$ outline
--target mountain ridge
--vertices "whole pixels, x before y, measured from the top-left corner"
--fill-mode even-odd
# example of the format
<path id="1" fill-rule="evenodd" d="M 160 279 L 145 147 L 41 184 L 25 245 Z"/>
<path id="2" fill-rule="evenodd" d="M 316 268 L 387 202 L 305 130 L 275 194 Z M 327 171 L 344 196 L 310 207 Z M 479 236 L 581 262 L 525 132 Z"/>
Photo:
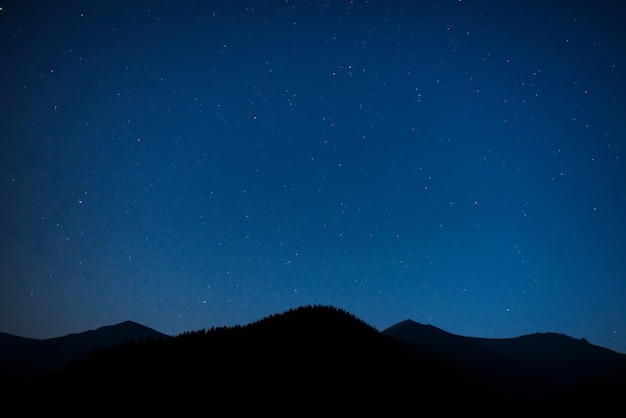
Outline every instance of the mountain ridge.
<path id="1" fill-rule="evenodd" d="M 382 333 L 405 343 L 412 347 L 420 347 L 441 358 L 489 385 L 498 386 L 508 393 L 533 393 L 540 397 L 553 395 L 555 386 L 564 391 L 583 385 L 592 380 L 612 380 L 623 379 L 626 374 L 626 355 L 590 343 L 584 339 L 578 339 L 557 333 L 536 333 L 510 338 L 495 339 L 455 335 L 431 325 L 426 325 L 407 319 L 386 329 Z"/>
<path id="2" fill-rule="evenodd" d="M 11 390 L 10 400 L 23 400 L 41 396 L 52 409 L 68 407 L 62 401 L 65 393 L 73 393 L 75 397 L 99 403 L 104 399 L 128 402 L 144 409 L 152 407 L 148 399 L 138 394 L 140 390 L 161 401 L 160 407 L 174 407 L 185 399 L 210 395 L 212 403 L 233 405 L 233 392 L 255 404 L 282 409 L 270 400 L 276 396 L 323 411 L 341 405 L 347 411 L 361 410 L 401 411 L 417 402 L 451 412 L 462 405 L 465 410 L 475 410 L 491 415 L 503 410 L 548 411 L 554 412 L 592 410 L 600 403 L 606 407 L 617 404 L 626 386 L 626 355 L 557 333 L 537 333 L 509 339 L 488 339 L 455 335 L 434 326 L 406 320 L 380 331 L 353 315 L 338 308 L 317 305 L 297 308 L 263 318 L 249 324 L 190 331 L 164 338 L 143 338 L 97 350 L 63 368 L 18 385 Z M 127 321 L 111 328 L 103 327 L 100 333 L 126 327 L 144 329 L 140 324 Z M 444 394 L 455 402 L 436 403 Z M 572 368 L 576 373 L 562 375 Z M 84 337 L 92 334 L 78 333 Z"/>

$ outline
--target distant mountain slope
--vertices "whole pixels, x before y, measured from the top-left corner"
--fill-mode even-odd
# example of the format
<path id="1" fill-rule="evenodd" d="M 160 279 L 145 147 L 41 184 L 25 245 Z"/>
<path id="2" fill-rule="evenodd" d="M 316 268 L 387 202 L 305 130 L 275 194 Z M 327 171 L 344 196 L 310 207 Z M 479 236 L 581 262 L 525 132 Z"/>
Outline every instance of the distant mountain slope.
<path id="1" fill-rule="evenodd" d="M 558 396 L 588 384 L 599 382 L 617 382 L 622 386 L 626 381 L 626 355 L 593 345 L 586 341 L 555 333 L 539 333 L 512 338 L 494 339 L 459 336 L 452 334 L 430 325 L 424 325 L 408 319 L 381 331 L 386 335 L 422 351 L 426 350 L 452 366 L 468 372 L 477 379 L 500 388 L 506 393 L 523 395 L 528 398 L 534 397 L 540 400 Z"/>
<path id="2" fill-rule="evenodd" d="M 101 350 L 132 341 L 139 341 L 149 338 L 168 338 L 167 335 L 131 321 L 126 321 L 115 325 L 105 326 L 97 329 L 44 340 L 20 337 L 5 333 L 0 333 L 0 388 L 33 378 L 49 372 L 59 370 L 69 365 L 72 361 L 83 359 L 95 350 Z"/>
<path id="3" fill-rule="evenodd" d="M 580 384 L 590 379 L 602 378 L 606 379 L 619 378 L 626 375 L 626 355 L 590 343 L 584 339 L 576 339 L 559 333 L 535 333 L 514 338 L 495 339 L 471 338 L 476 342 L 514 360 L 524 364 L 527 369 L 532 372 L 565 384 L 574 385 Z"/>

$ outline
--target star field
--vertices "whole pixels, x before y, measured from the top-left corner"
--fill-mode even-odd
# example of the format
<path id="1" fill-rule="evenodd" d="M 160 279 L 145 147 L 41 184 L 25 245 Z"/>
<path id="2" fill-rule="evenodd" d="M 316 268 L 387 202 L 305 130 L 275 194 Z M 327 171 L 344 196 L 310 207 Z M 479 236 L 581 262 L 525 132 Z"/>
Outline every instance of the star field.
<path id="1" fill-rule="evenodd" d="M 47 338 L 132 320 L 169 334 L 215 326 L 244 324 L 303 304 L 335 305 L 382 329 L 408 318 L 463 335 L 498 338 L 546 331 L 561 332 L 626 354 L 626 168 L 624 150 L 626 135 L 626 36 L 617 2 L 574 1 L 559 5 L 537 1 L 355 1 L 316 1 L 236 2 L 191 1 L 79 2 L 4 1 L 0 6 L 0 46 L 4 59 L 0 69 L 0 331 L 36 338 Z"/>

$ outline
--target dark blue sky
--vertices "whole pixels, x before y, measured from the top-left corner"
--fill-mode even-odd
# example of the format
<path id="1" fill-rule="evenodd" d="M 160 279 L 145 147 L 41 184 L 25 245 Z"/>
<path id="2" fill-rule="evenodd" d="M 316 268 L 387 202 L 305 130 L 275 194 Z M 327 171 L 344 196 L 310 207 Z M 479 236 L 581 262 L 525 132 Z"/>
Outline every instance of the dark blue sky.
<path id="1" fill-rule="evenodd" d="M 245 324 L 299 305 L 324 304 L 343 308 L 381 330 L 407 318 L 463 335 L 497 338 L 547 331 L 560 332 L 626 353 L 626 32 L 618 2 L 472 1 L 218 1 L 4 1 L 0 2 L 0 136 L 0 331 L 36 338 L 56 337 L 130 319 L 169 334 L 224 325 Z"/>

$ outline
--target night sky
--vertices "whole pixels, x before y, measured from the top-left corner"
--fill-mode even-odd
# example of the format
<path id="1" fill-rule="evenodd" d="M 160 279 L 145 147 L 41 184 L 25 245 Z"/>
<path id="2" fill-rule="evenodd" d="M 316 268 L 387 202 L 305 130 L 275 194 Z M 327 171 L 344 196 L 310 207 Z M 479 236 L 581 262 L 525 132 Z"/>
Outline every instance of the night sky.
<path id="1" fill-rule="evenodd" d="M 497 338 L 558 331 L 626 354 L 626 28 L 620 2 L 598 1 L 231 1 L 1 1 L 0 5 L 0 331 L 33 338 L 49 338 L 131 320 L 171 335 L 186 331 L 249 323 L 301 305 L 334 305 L 381 330 L 408 318 L 462 335 Z"/>

